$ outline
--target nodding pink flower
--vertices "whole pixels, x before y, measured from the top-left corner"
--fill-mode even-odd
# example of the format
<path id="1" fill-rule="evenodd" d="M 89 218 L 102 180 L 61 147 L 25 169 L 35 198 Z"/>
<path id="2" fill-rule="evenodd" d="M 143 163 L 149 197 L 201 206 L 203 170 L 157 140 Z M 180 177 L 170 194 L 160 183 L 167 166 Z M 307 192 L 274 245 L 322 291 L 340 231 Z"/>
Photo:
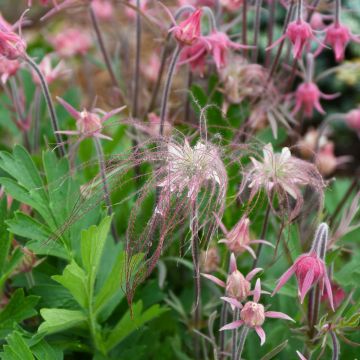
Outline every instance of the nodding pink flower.
<path id="1" fill-rule="evenodd" d="M 221 221 L 215 213 L 214 215 L 216 218 L 217 222 L 224 234 L 225 234 L 226 238 L 219 241 L 219 243 L 225 243 L 229 250 L 237 255 L 247 251 L 251 254 L 254 259 L 256 258 L 256 254 L 250 246 L 250 245 L 255 244 L 262 243 L 266 245 L 273 246 L 270 242 L 263 240 L 250 240 L 250 221 L 247 217 L 243 216 L 233 228 L 229 232 Z"/>
<path id="2" fill-rule="evenodd" d="M 333 48 L 335 56 L 336 62 L 340 62 L 344 60 L 345 50 L 348 44 L 351 40 L 360 43 L 360 38 L 359 38 L 351 33 L 350 29 L 346 26 L 342 24 L 338 23 L 334 23 L 326 29 L 325 44 L 329 45 Z"/>
<path id="3" fill-rule="evenodd" d="M 253 293 L 250 289 L 250 282 L 256 274 L 264 269 L 256 268 L 251 271 L 244 277 L 243 275 L 237 268 L 235 255 L 232 252 L 230 259 L 230 269 L 229 273 L 227 277 L 226 283 L 223 281 L 212 275 L 206 274 L 201 274 L 207 279 L 224 288 L 225 288 L 227 296 L 241 302 L 241 301 L 245 301 L 247 297 Z"/>
<path id="4" fill-rule="evenodd" d="M 323 30 L 325 27 L 326 26 L 324 22 L 324 15 L 317 11 L 314 11 L 314 12 L 311 17 L 310 24 L 311 28 L 315 30 Z"/>
<path id="5" fill-rule="evenodd" d="M 282 42 L 287 38 L 292 42 L 293 46 L 293 55 L 295 59 L 300 59 L 304 48 L 307 45 L 313 40 L 318 41 L 316 37 L 314 36 L 313 31 L 310 24 L 300 19 L 290 22 L 285 32 L 282 36 L 265 50 L 269 50 L 276 46 Z"/>
<path id="6" fill-rule="evenodd" d="M 118 108 L 111 111 L 107 113 L 99 109 L 95 109 L 90 112 L 85 109 L 80 112 L 75 109 L 68 103 L 64 100 L 58 97 L 56 98 L 59 102 L 76 121 L 77 130 L 75 131 L 66 130 L 57 132 L 61 134 L 82 136 L 81 138 L 91 137 L 95 137 L 108 140 L 112 140 L 112 138 L 101 133 L 103 127 L 103 123 L 108 120 L 113 116 L 117 114 L 122 111 L 125 107 Z"/>
<path id="7" fill-rule="evenodd" d="M 336 309 L 341 305 L 346 296 L 346 294 L 343 288 L 338 284 L 334 282 L 331 282 L 332 295 L 333 299 L 334 307 Z M 330 300 L 327 292 L 325 288 L 324 293 L 321 298 L 321 302 L 325 302 L 331 306 Z"/>
<path id="8" fill-rule="evenodd" d="M 42 60 L 39 65 L 39 67 L 41 71 L 45 77 L 47 83 L 50 84 L 60 77 L 69 72 L 65 69 L 64 64 L 61 60 L 53 69 L 51 61 L 51 55 L 46 55 Z M 35 84 L 40 85 L 40 80 L 36 72 L 34 70 L 32 73 L 33 80 Z"/>
<path id="9" fill-rule="evenodd" d="M 181 52 L 177 65 L 180 66 L 184 64 L 189 64 L 191 71 L 194 72 L 199 71 L 201 77 L 204 75 L 206 63 L 206 58 L 208 53 L 209 47 L 207 43 L 205 42 L 203 37 L 200 37 L 193 45 L 184 47 Z"/>
<path id="10" fill-rule="evenodd" d="M 0 20 L 0 57 L 4 57 L 10 60 L 15 60 L 24 55 L 26 51 L 26 44 L 20 35 L 16 34 L 12 29 L 12 26 L 8 23 L 1 17 Z"/>
<path id="11" fill-rule="evenodd" d="M 213 31 L 210 35 L 206 36 L 205 39 L 209 47 L 209 51 L 212 53 L 216 66 L 218 70 L 226 66 L 227 64 L 227 59 L 228 53 L 230 49 L 237 49 L 235 50 L 246 48 L 251 48 L 248 46 L 242 45 L 231 41 L 226 33 L 217 31 Z"/>
<path id="12" fill-rule="evenodd" d="M 360 108 L 356 109 L 354 109 L 349 112 L 345 115 L 345 120 L 348 126 L 355 131 L 360 134 Z"/>
<path id="13" fill-rule="evenodd" d="M 20 64 L 18 60 L 8 60 L 8 59 L 4 57 L 0 57 L 0 69 L 1 81 L 4 85 L 7 82 L 8 78 L 15 75 L 20 67 Z"/>
<path id="14" fill-rule="evenodd" d="M 200 31 L 202 11 L 201 9 L 198 9 L 192 13 L 187 19 L 172 27 L 169 31 L 173 33 L 174 37 L 178 42 L 182 46 L 186 46 L 193 45 L 197 41 L 200 36 Z"/>
<path id="15" fill-rule="evenodd" d="M 320 100 L 322 98 L 329 100 L 336 98 L 339 94 L 328 95 L 321 92 L 318 87 L 314 82 L 305 82 L 300 84 L 297 89 L 295 95 L 296 101 L 294 110 L 291 112 L 294 114 L 298 113 L 302 108 L 306 117 L 311 118 L 313 115 L 314 108 L 321 114 L 325 114 L 325 110 L 321 107 Z"/>
<path id="16" fill-rule="evenodd" d="M 281 312 L 271 311 L 265 311 L 264 306 L 259 303 L 261 292 L 261 286 L 260 279 L 258 279 L 255 286 L 253 297 L 253 301 L 249 301 L 244 304 L 244 307 L 241 303 L 235 299 L 230 298 L 222 297 L 223 300 L 229 303 L 236 308 L 240 309 L 240 320 L 235 321 L 224 326 L 219 331 L 228 330 L 232 330 L 238 328 L 242 326 L 246 326 L 255 330 L 259 337 L 261 342 L 261 346 L 265 343 L 266 337 L 265 333 L 262 326 L 266 318 L 278 318 L 295 322 L 292 318 L 285 314 Z"/>
<path id="17" fill-rule="evenodd" d="M 293 274 L 295 274 L 298 282 L 298 294 L 300 298 L 300 302 L 302 303 L 307 293 L 314 284 L 321 283 L 322 293 L 325 285 L 329 298 L 332 310 L 334 309 L 331 285 L 327 273 L 324 261 L 323 261 L 314 250 L 298 257 L 292 266 L 281 276 L 273 293 L 272 296 L 280 290 Z"/>
<path id="18" fill-rule="evenodd" d="M 64 30 L 58 34 L 49 38 L 50 42 L 54 47 L 57 54 L 61 57 L 68 58 L 76 55 L 80 55 L 84 56 L 88 52 L 92 45 L 92 41 L 90 35 L 82 29 L 73 27 Z"/>

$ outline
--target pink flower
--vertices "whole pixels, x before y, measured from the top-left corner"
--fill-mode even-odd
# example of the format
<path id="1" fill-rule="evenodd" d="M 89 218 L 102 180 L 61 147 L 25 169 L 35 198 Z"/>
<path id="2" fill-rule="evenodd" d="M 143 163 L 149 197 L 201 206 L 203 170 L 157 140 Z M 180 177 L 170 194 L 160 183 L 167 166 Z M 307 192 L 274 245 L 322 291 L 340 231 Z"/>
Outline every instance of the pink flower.
<path id="1" fill-rule="evenodd" d="M 347 124 L 350 128 L 354 130 L 360 134 L 360 108 L 352 110 L 345 115 L 345 120 Z"/>
<path id="2" fill-rule="evenodd" d="M 326 26 L 324 22 L 324 15 L 317 11 L 316 11 L 311 15 L 310 26 L 315 30 L 323 30 L 325 27 Z"/>
<path id="3" fill-rule="evenodd" d="M 320 103 L 320 99 L 323 98 L 329 100 L 333 99 L 338 96 L 338 94 L 330 95 L 325 94 L 320 91 L 317 85 L 313 82 L 305 82 L 300 84 L 297 89 L 295 95 L 296 100 L 295 107 L 292 113 L 295 114 L 302 108 L 306 117 L 312 117 L 315 108 L 320 114 L 326 114 Z"/>
<path id="4" fill-rule="evenodd" d="M 159 75 L 160 65 L 160 59 L 157 53 L 153 52 L 151 55 L 149 60 L 141 64 L 141 70 L 144 76 L 150 81 L 154 83 L 155 83 Z"/>
<path id="5" fill-rule="evenodd" d="M 0 57 L 4 57 L 10 60 L 16 60 L 21 56 L 25 54 L 26 49 L 26 45 L 25 41 L 21 37 L 21 36 L 12 31 L 12 26 L 5 21 L 1 16 L 0 18 Z"/>
<path id="6" fill-rule="evenodd" d="M 250 246 L 251 244 L 255 244 L 262 243 L 266 245 L 273 246 L 270 242 L 263 240 L 250 240 L 250 221 L 247 217 L 243 216 L 234 227 L 232 230 L 228 231 L 225 226 L 217 216 L 215 213 L 214 215 L 216 218 L 218 224 L 225 235 L 226 239 L 219 240 L 219 243 L 225 243 L 230 251 L 235 253 L 237 255 L 247 251 L 251 254 L 253 258 L 256 258 L 256 254 Z"/>
<path id="7" fill-rule="evenodd" d="M 264 306 L 259 303 L 261 292 L 261 286 L 260 279 L 258 279 L 255 286 L 253 298 L 253 301 L 248 301 L 242 307 L 242 304 L 236 300 L 231 298 L 222 297 L 223 300 L 229 303 L 237 308 L 241 309 L 240 314 L 241 319 L 228 324 L 222 327 L 219 331 L 228 330 L 232 330 L 240 327 L 244 325 L 255 330 L 259 337 L 261 341 L 261 347 L 265 342 L 266 336 L 262 326 L 266 318 L 278 318 L 287 320 L 295 322 L 292 318 L 285 314 L 281 312 L 271 311 L 265 311 Z"/>
<path id="8" fill-rule="evenodd" d="M 203 76 L 205 71 L 206 59 L 208 53 L 209 47 L 208 45 L 201 36 L 193 45 L 184 47 L 181 52 L 177 65 L 180 66 L 184 64 L 188 63 L 192 71 L 194 72 L 198 70 L 201 76 Z"/>
<path id="9" fill-rule="evenodd" d="M 360 39 L 351 33 L 350 29 L 346 26 L 339 23 L 335 23 L 331 25 L 326 29 L 325 44 L 329 45 L 333 48 L 335 55 L 336 62 L 340 62 L 344 60 L 345 50 L 348 44 L 351 40 L 360 43 Z"/>
<path id="10" fill-rule="evenodd" d="M 334 309 L 332 293 L 330 282 L 327 273 L 324 261 L 320 258 L 314 250 L 310 252 L 299 256 L 294 263 L 281 277 L 278 281 L 272 296 L 281 289 L 291 276 L 295 273 L 298 283 L 298 294 L 300 298 L 300 302 L 302 303 L 307 293 L 314 284 L 320 282 L 323 293 L 325 283 L 325 285 L 331 306 L 332 309 Z"/>
<path id="11" fill-rule="evenodd" d="M 46 55 L 42 60 L 39 65 L 39 67 L 41 71 L 45 77 L 47 83 L 50 84 L 58 78 L 64 75 L 69 72 L 64 67 L 64 63 L 60 61 L 53 69 L 51 62 L 51 55 Z M 32 74 L 33 80 L 35 84 L 40 85 L 40 80 L 37 75 L 35 71 L 33 71 Z"/>
<path id="12" fill-rule="evenodd" d="M 201 9 L 198 9 L 192 13 L 187 19 L 172 27 L 168 32 L 172 32 L 175 38 L 181 46 L 189 45 L 193 45 L 197 41 L 200 36 L 200 31 L 202 11 Z"/>
<path id="13" fill-rule="evenodd" d="M 107 0 L 92 0 L 91 4 L 92 8 L 99 19 L 106 21 L 112 19 L 115 11 L 111 1 Z M 141 1 L 141 3 L 142 3 L 146 1 Z"/>
<path id="14" fill-rule="evenodd" d="M 292 42 L 293 46 L 293 55 L 295 59 L 300 59 L 304 48 L 312 40 L 318 41 L 314 35 L 310 24 L 300 19 L 295 21 L 290 22 L 285 32 L 282 36 L 265 50 L 269 50 L 276 46 L 282 42 L 287 38 Z"/>
<path id="15" fill-rule="evenodd" d="M 331 282 L 332 294 L 333 298 L 334 308 L 337 309 L 342 303 L 346 296 L 346 294 L 343 288 L 338 284 L 334 282 Z M 328 303 L 331 307 L 331 305 L 327 291 L 325 289 L 324 293 L 321 298 L 321 301 L 324 302 Z"/>
<path id="16" fill-rule="evenodd" d="M 8 59 L 4 57 L 0 57 L 0 69 L 1 81 L 4 85 L 6 83 L 9 77 L 14 76 L 20 67 L 20 64 L 18 60 L 8 60 Z"/>
<path id="17" fill-rule="evenodd" d="M 64 30 L 60 33 L 50 38 L 50 42 L 54 47 L 57 54 L 61 57 L 68 58 L 77 55 L 85 55 L 89 50 L 92 45 L 92 41 L 90 35 L 82 29 L 73 27 L 74 28 L 68 28 Z"/>
<path id="18" fill-rule="evenodd" d="M 113 139 L 101 133 L 103 127 L 103 123 L 124 109 L 125 107 L 118 108 L 106 113 L 100 109 L 96 109 L 91 112 L 84 110 L 80 112 L 75 109 L 68 103 L 61 98 L 57 97 L 57 99 L 60 103 L 67 111 L 76 121 L 77 130 L 75 131 L 65 130 L 67 131 L 57 131 L 61 134 L 72 135 L 77 135 L 83 138 L 90 137 L 95 137 L 104 139 L 109 140 Z"/>
<path id="19" fill-rule="evenodd" d="M 259 268 L 256 268 L 251 271 L 244 277 L 240 271 L 237 268 L 235 255 L 232 252 L 230 259 L 230 270 L 227 279 L 226 283 L 214 276 L 209 274 L 203 274 L 201 275 L 210 280 L 216 284 L 226 289 L 226 295 L 231 298 L 237 299 L 239 301 L 245 301 L 248 296 L 252 294 L 250 290 L 250 282 L 255 275 L 263 269 Z"/>

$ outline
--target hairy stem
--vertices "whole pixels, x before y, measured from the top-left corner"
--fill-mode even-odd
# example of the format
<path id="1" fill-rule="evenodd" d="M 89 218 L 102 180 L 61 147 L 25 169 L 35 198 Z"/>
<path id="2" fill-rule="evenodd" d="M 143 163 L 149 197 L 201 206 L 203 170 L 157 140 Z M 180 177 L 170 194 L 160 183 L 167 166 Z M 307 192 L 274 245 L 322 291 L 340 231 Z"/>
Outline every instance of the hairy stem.
<path id="1" fill-rule="evenodd" d="M 44 96 L 48 109 L 51 121 L 52 126 L 56 140 L 57 144 L 57 150 L 62 158 L 66 154 L 64 145 L 61 134 L 58 133 L 59 127 L 57 117 L 48 86 L 45 78 L 38 66 L 26 53 L 24 59 L 34 71 L 35 71 L 39 78 Z"/>
<path id="2" fill-rule="evenodd" d="M 233 330 L 232 331 L 232 355 L 231 359 L 234 360 L 236 360 L 237 347 L 238 337 L 238 330 L 237 328 Z M 237 308 L 236 308 L 233 314 L 233 321 L 235 321 L 239 320 L 240 312 L 241 311 Z"/>
<path id="3" fill-rule="evenodd" d="M 224 351 L 225 347 L 225 331 L 221 331 L 219 335 L 219 360 L 223 360 L 225 357 Z M 227 313 L 228 315 L 227 308 L 227 303 L 223 301 L 221 310 L 220 319 L 220 327 L 222 327 L 226 324 L 227 320 Z"/>
<path id="4" fill-rule="evenodd" d="M 110 196 L 110 193 L 106 177 L 106 170 L 104 156 L 102 147 L 100 141 L 97 137 L 93 137 L 93 138 L 95 145 L 98 160 L 100 172 L 100 175 L 102 180 L 104 195 L 105 203 L 107 207 L 107 212 L 110 216 L 113 212 Z M 116 242 L 119 242 L 119 240 L 115 225 L 113 220 L 111 224 L 111 229 L 113 237 Z"/>
<path id="5" fill-rule="evenodd" d="M 337 360 L 339 359 L 340 351 L 340 344 L 336 335 L 334 331 L 332 330 L 329 331 L 332 340 L 333 348 L 332 360 Z"/>
<path id="6" fill-rule="evenodd" d="M 175 72 L 176 65 L 181 49 L 182 48 L 178 45 L 177 45 L 170 63 L 164 89 L 161 103 L 160 122 L 160 128 L 159 133 L 161 137 L 163 134 L 164 129 L 164 125 L 167 114 L 167 109 L 170 91 L 174 74 Z"/>
<path id="7" fill-rule="evenodd" d="M 245 343 L 249 330 L 249 329 L 247 326 L 243 325 L 240 332 L 239 337 L 239 341 L 237 353 L 236 358 L 236 360 L 241 360 L 241 356 L 244 348 Z"/>
<path id="8" fill-rule="evenodd" d="M 39 150 L 40 146 L 40 121 L 41 101 L 41 93 L 38 87 L 37 87 L 35 91 L 34 100 L 34 136 L 33 151 L 36 152 Z"/>

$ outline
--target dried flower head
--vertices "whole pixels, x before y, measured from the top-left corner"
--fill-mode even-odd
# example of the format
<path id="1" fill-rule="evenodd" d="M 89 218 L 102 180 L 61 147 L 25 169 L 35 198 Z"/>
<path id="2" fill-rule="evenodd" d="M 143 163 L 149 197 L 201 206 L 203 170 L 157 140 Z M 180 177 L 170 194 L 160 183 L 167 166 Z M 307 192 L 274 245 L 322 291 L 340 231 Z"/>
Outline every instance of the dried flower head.
<path id="1" fill-rule="evenodd" d="M 219 266 L 220 262 L 220 257 L 218 249 L 216 246 L 211 246 L 205 251 L 206 250 L 201 251 L 200 260 L 200 266 L 202 271 L 206 273 L 213 272 L 217 270 Z"/>

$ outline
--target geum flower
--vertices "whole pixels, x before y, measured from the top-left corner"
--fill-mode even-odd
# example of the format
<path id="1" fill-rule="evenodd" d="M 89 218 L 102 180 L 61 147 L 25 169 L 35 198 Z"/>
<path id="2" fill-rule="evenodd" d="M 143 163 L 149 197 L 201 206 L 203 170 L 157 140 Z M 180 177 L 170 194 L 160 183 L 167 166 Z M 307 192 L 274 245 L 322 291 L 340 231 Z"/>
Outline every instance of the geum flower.
<path id="1" fill-rule="evenodd" d="M 247 217 L 243 216 L 232 229 L 228 231 L 225 226 L 216 214 L 214 214 L 215 217 L 219 226 L 227 238 L 219 240 L 219 243 L 225 243 L 229 250 L 237 255 L 238 255 L 246 251 L 248 251 L 255 260 L 256 255 L 250 245 L 260 243 L 274 247 L 271 243 L 265 240 L 257 239 L 259 240 L 250 240 L 250 221 Z"/>
<path id="2" fill-rule="evenodd" d="M 231 298 L 233 298 L 241 302 L 246 300 L 248 296 L 253 294 L 253 290 L 252 292 L 250 282 L 254 277 L 254 276 L 264 269 L 260 268 L 256 268 L 251 271 L 244 277 L 243 275 L 237 268 L 235 255 L 232 252 L 230 259 L 229 273 L 227 277 L 226 283 L 223 281 L 212 275 L 203 273 L 202 276 L 222 287 L 226 289 L 226 295 Z"/>
<path id="3" fill-rule="evenodd" d="M 293 45 L 293 55 L 295 59 L 300 59 L 304 48 L 307 45 L 313 40 L 317 42 L 322 46 L 323 46 L 314 34 L 310 24 L 301 19 L 299 19 L 289 23 L 284 34 L 277 40 L 273 44 L 266 48 L 266 52 L 267 51 L 280 44 L 287 38 L 290 40 Z"/>
<path id="4" fill-rule="evenodd" d="M 18 60 L 8 60 L 8 59 L 4 57 L 0 57 L 0 72 L 1 80 L 2 84 L 5 84 L 10 77 L 15 75 L 20 67 L 20 64 Z"/>
<path id="5" fill-rule="evenodd" d="M 334 309 L 334 308 L 331 284 L 329 279 L 324 261 L 320 259 L 320 258 L 314 250 L 298 257 L 292 266 L 281 276 L 273 293 L 272 296 L 280 290 L 293 274 L 295 274 L 298 282 L 298 295 L 302 304 L 307 293 L 314 284 L 320 282 L 321 290 L 323 295 L 325 285 L 327 294 L 331 308 Z"/>
<path id="6" fill-rule="evenodd" d="M 219 331 L 228 330 L 232 330 L 238 328 L 242 326 L 246 326 L 255 330 L 259 337 L 261 341 L 261 346 L 265 343 L 266 336 L 262 326 L 266 318 L 278 318 L 287 320 L 295 322 L 292 318 L 285 314 L 281 312 L 271 311 L 265 311 L 264 306 L 259 303 L 261 292 L 261 286 L 260 279 L 258 279 L 255 286 L 253 298 L 253 301 L 248 301 L 243 305 L 237 300 L 232 298 L 222 297 L 222 299 L 230 304 L 236 308 L 240 309 L 240 320 L 235 321 L 224 326 Z"/>
<path id="7" fill-rule="evenodd" d="M 95 137 L 108 140 L 112 140 L 112 138 L 101 133 L 103 127 L 103 123 L 108 120 L 113 116 L 117 114 L 123 110 L 125 106 L 115 109 L 107 113 L 99 109 L 95 109 L 91 111 L 87 111 L 85 108 L 83 111 L 78 111 L 63 99 L 56 97 L 59 102 L 76 121 L 77 130 L 72 130 L 58 131 L 59 134 L 73 135 L 79 136 L 83 139 L 89 137 Z"/>
<path id="8" fill-rule="evenodd" d="M 328 95 L 321 92 L 318 87 L 314 82 L 304 82 L 299 85 L 295 93 L 295 106 L 292 112 L 293 116 L 301 110 L 299 109 L 303 109 L 305 117 L 311 118 L 313 115 L 314 108 L 321 114 L 325 114 L 325 110 L 322 107 L 320 103 L 320 99 L 323 98 L 327 100 L 331 100 L 339 96 L 339 94 L 334 94 Z"/>
<path id="9" fill-rule="evenodd" d="M 314 164 L 300 159 L 293 156 L 287 147 L 283 148 L 281 153 L 274 153 L 272 145 L 269 143 L 263 148 L 263 158 L 260 162 L 253 157 L 250 158 L 252 163 L 244 172 L 244 177 L 243 184 L 240 189 L 240 194 L 247 183 L 250 190 L 250 200 L 262 189 L 264 189 L 270 202 L 275 194 L 279 197 L 281 207 L 285 201 L 285 207 L 292 208 L 290 212 L 291 218 L 294 218 L 299 212 L 303 203 L 303 197 L 301 191 L 301 187 L 308 186 L 317 192 L 320 204 L 322 203 L 323 195 L 323 189 L 325 185 L 321 175 Z M 295 205 L 289 204 L 287 193 L 295 200 Z"/>
<path id="10" fill-rule="evenodd" d="M 65 69 L 64 64 L 61 60 L 54 68 L 52 65 L 51 55 L 48 54 L 43 58 L 39 65 L 39 67 L 45 78 L 48 85 L 49 85 L 57 79 L 62 76 L 67 74 L 70 70 Z M 32 70 L 32 75 L 34 83 L 38 85 L 42 84 L 41 83 L 39 78 L 36 72 Z"/>

